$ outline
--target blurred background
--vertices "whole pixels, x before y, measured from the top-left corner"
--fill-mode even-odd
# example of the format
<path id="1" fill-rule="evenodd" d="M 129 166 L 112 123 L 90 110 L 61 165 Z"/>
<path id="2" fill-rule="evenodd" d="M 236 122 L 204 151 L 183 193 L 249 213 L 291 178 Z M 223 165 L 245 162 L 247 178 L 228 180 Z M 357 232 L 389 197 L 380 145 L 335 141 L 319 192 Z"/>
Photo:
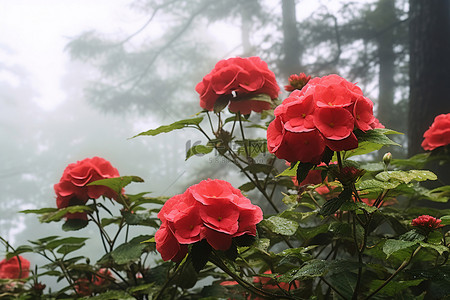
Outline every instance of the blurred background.
<path id="1" fill-rule="evenodd" d="M 153 196 L 174 195 L 205 178 L 224 178 L 239 186 L 240 178 L 238 172 L 210 154 L 210 160 L 194 157 L 185 162 L 186 149 L 195 142 L 205 140 L 195 131 L 186 129 L 153 137 L 129 138 L 140 132 L 192 116 L 201 110 L 195 86 L 213 67 L 218 60 L 236 56 L 260 56 L 275 73 L 280 87 L 285 85 L 290 74 L 304 72 L 309 75 L 320 76 L 336 73 L 359 85 L 363 91 L 375 104 L 375 114 L 385 126 L 407 134 L 396 138 L 404 147 L 391 150 L 396 158 L 423 152 L 420 146 L 423 134 L 437 114 L 450 112 L 450 0 L 386 0 L 349 1 L 267 0 L 46 0 L 1 0 L 0 5 L 0 186 L 0 235 L 16 246 L 29 240 L 52 234 L 64 234 L 56 223 L 40 225 L 35 215 L 17 214 L 18 210 L 56 206 L 53 185 L 58 182 L 64 169 L 68 164 L 87 157 L 100 156 L 110 161 L 122 175 L 138 175 L 146 182 L 130 186 L 127 193 L 149 191 Z M 83 236 L 95 235 L 88 227 L 80 231 Z"/>

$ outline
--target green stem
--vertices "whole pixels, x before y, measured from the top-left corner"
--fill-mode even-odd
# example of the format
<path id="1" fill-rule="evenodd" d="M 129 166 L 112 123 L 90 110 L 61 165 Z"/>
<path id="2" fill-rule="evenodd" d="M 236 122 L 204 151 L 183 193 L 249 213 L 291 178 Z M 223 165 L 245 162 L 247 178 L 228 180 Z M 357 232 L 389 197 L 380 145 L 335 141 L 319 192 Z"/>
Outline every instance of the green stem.
<path id="1" fill-rule="evenodd" d="M 210 261 L 227 274 L 231 277 L 246 289 L 253 293 L 268 299 L 296 299 L 288 295 L 279 295 L 271 293 L 256 287 L 252 284 L 246 281 L 229 269 L 219 256 L 218 257 L 213 250 L 210 257 Z"/>
<path id="2" fill-rule="evenodd" d="M 244 148 L 247 160 L 250 157 L 249 154 L 246 141 L 245 138 L 244 131 L 242 123 L 242 120 L 240 112 L 238 112 L 238 119 L 239 121 L 241 134 L 244 145 Z"/>

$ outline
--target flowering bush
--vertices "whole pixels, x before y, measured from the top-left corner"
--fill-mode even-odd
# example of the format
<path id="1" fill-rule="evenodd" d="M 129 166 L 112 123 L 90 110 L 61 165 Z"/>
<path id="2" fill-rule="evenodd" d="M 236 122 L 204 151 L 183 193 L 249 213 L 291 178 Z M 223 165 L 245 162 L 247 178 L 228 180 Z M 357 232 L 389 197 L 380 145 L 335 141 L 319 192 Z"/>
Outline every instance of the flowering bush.
<path id="1" fill-rule="evenodd" d="M 450 113 L 446 114 L 437 115 L 430 127 L 424 134 L 424 140 L 422 144 L 423 149 L 428 150 L 433 150 L 439 147 L 445 146 L 450 144 Z"/>
<path id="2" fill-rule="evenodd" d="M 196 129 L 206 138 L 203 144 L 196 143 L 186 152 L 186 159 L 215 154 L 236 167 L 244 182 L 237 188 L 222 179 L 208 179 L 186 188 L 184 193 L 169 197 L 149 197 L 146 192 L 125 195 L 125 186 L 144 181 L 138 176 L 123 176 L 106 160 L 96 157 L 69 164 L 56 188 L 57 207 L 27 210 L 22 212 L 38 214 L 41 222 L 49 223 L 64 220 L 63 231 L 80 230 L 89 224 L 97 229 L 104 254 L 95 262 L 77 252 L 91 241 L 84 237 L 43 237 L 16 248 L 2 238 L 8 260 L 2 263 L 1 272 L 14 265 L 15 278 L 22 277 L 17 272 L 17 256 L 30 252 L 39 254 L 49 262 L 36 267 L 31 276 L 11 285 L 11 279 L 0 279 L 1 296 L 7 299 L 53 299 L 89 297 L 93 299 L 316 299 L 443 299 L 450 294 L 449 241 L 450 210 L 425 207 L 422 200 L 448 202 L 450 186 L 441 186 L 431 190 L 420 183 L 427 180 L 437 180 L 437 176 L 422 167 L 433 158 L 430 154 L 404 159 L 393 159 L 392 154 L 386 153 L 380 161 L 368 161 L 368 154 L 385 146 L 399 146 L 390 137 L 395 131 L 383 127 L 373 115 L 372 102 L 364 96 L 360 88 L 337 75 L 309 79 L 306 75 L 291 75 L 288 90 L 293 92 L 274 111 L 270 110 L 279 91 L 274 75 L 260 58 L 223 59 L 196 87 L 203 110 L 196 116 L 143 132 L 136 136 L 152 136 L 184 128 Z M 48 290 L 40 281 L 43 276 L 54 276 L 59 286 Z M 435 134 L 447 132 L 439 116 L 439 124 L 429 129 Z M 256 129 L 267 135 L 267 140 L 252 137 Z M 439 148 L 438 137 L 426 142 Z M 268 110 L 259 118 L 248 113 Z M 22 268 L 28 276 L 29 265 L 23 260 Z M 101 196 L 115 201 L 95 201 Z M 263 121 L 273 113 L 273 120 Z M 229 111 L 222 110 L 229 103 Z"/>
<path id="3" fill-rule="evenodd" d="M 237 57 L 219 61 L 211 72 L 204 77 L 202 81 L 198 83 L 195 89 L 200 95 L 200 106 L 205 109 L 211 111 L 219 106 L 225 106 L 230 102 L 229 107 L 230 111 L 237 112 L 246 115 L 252 111 L 259 112 L 270 109 L 272 104 L 270 100 L 277 98 L 280 90 L 275 78 L 273 72 L 268 69 L 267 64 L 258 57 L 243 58 Z M 269 97 L 256 97 L 259 95 L 266 95 Z"/>

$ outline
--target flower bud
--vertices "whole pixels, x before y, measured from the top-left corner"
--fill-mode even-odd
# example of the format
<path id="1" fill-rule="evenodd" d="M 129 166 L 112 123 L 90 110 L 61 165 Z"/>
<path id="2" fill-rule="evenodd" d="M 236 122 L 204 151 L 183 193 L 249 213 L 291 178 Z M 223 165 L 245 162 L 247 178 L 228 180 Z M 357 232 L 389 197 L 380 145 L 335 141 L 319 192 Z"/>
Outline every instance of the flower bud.
<path id="1" fill-rule="evenodd" d="M 301 73 L 299 74 L 292 74 L 289 78 L 289 84 L 285 86 L 285 90 L 289 92 L 291 92 L 297 89 L 300 90 L 306 85 L 311 78 L 311 76 L 306 76 L 305 73 Z"/>
<path id="2" fill-rule="evenodd" d="M 392 159 L 392 154 L 389 152 L 387 152 L 383 157 L 383 163 L 385 164 L 386 168 L 388 167 Z"/>

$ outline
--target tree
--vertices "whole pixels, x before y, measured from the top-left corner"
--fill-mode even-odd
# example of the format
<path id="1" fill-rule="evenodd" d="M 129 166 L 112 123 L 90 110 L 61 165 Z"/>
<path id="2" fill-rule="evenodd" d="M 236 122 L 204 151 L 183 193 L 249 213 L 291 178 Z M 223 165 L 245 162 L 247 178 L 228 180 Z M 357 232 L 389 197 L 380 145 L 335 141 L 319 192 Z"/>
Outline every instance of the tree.
<path id="1" fill-rule="evenodd" d="M 436 115 L 450 112 L 450 37 L 450 1 L 432 0 L 426 1 L 410 0 L 410 36 L 410 98 L 408 124 L 409 129 L 408 136 L 408 141 L 409 156 L 422 152 L 421 144 L 424 133 L 432 123 Z"/>

